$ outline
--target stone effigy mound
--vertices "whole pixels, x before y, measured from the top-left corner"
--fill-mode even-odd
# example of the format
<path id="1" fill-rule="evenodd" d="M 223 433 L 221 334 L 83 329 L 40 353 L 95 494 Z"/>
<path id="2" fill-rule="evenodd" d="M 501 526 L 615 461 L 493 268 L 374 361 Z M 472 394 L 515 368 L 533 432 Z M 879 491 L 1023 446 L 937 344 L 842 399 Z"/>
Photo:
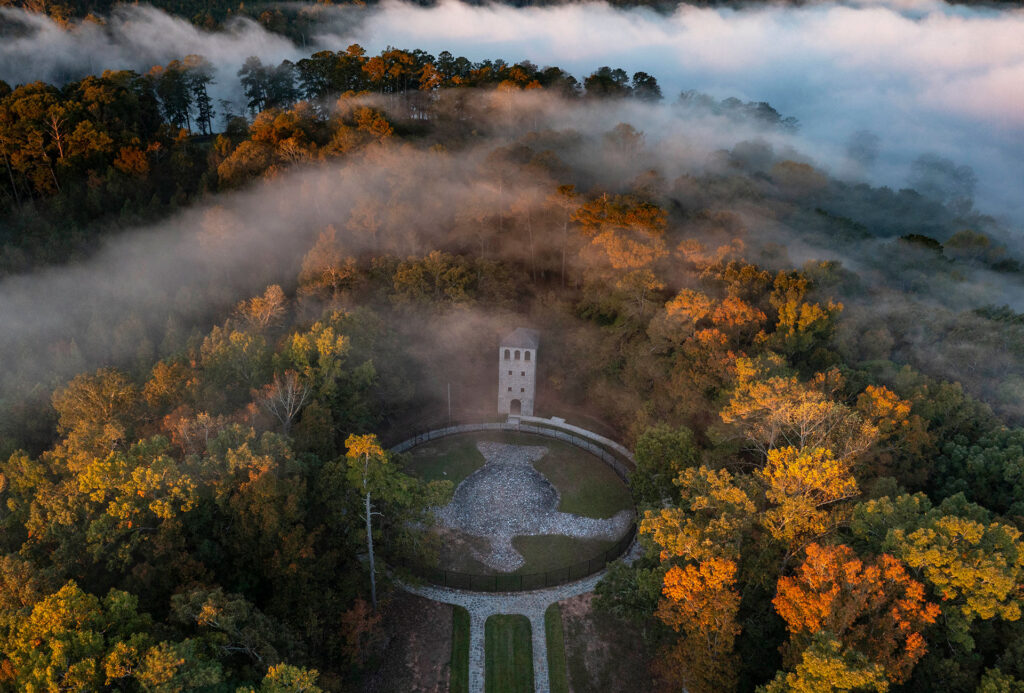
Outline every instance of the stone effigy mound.
<path id="1" fill-rule="evenodd" d="M 542 446 L 527 446 L 481 441 L 476 446 L 486 461 L 482 467 L 461 482 L 449 504 L 434 510 L 440 525 L 488 540 L 491 548 L 489 554 L 473 556 L 493 569 L 504 572 L 514 572 L 526 562 L 511 543 L 514 537 L 524 535 L 560 535 L 583 539 L 616 539 L 626 532 L 632 520 L 632 511 L 625 510 L 608 519 L 596 519 L 557 511 L 560 499 L 557 489 L 532 464 L 547 455 L 548 449 Z"/>

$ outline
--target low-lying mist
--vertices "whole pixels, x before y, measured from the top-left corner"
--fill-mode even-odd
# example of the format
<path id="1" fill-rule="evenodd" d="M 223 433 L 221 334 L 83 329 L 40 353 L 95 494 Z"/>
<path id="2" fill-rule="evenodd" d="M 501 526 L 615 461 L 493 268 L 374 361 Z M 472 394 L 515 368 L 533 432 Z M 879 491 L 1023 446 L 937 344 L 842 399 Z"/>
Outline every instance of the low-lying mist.
<path id="1" fill-rule="evenodd" d="M 0 21 L 21 26 L 0 44 L 0 78 L 15 83 L 37 79 L 60 80 L 108 68 L 146 69 L 192 53 L 204 54 L 218 69 L 218 98 L 240 101 L 235 74 L 246 57 L 257 54 L 265 62 L 300 59 L 319 49 L 339 50 L 357 41 L 373 53 L 389 45 L 465 55 L 472 60 L 491 58 L 559 65 L 581 79 L 602 64 L 656 75 L 669 102 L 683 89 L 696 89 L 716 96 L 766 102 L 802 122 L 802 149 L 837 175 L 859 176 L 897 188 L 906 185 L 910 164 L 922 153 L 933 153 L 974 169 L 978 177 L 977 197 L 986 212 L 1024 220 L 1024 136 L 1024 11 L 950 6 L 936 2 L 835 4 L 817 3 L 799 7 L 770 5 L 738 9 L 682 6 L 668 16 L 643 9 L 617 9 L 600 2 L 519 9 L 502 5 L 471 6 L 449 0 L 429 8 L 393 2 L 362 9 L 288 5 L 288 12 L 306 12 L 317 19 L 302 47 L 241 18 L 224 31 L 210 33 L 148 7 L 122 7 L 102 27 L 85 21 L 67 30 L 46 18 L 3 8 Z M 866 131 L 878 137 L 875 150 L 856 167 L 847 166 L 851 139 Z"/>
<path id="2" fill-rule="evenodd" d="M 1018 274 L 997 274 L 958 269 L 959 277 L 908 298 L 893 290 L 878 259 L 895 243 L 891 238 L 833 245 L 827 235 L 810 235 L 780 219 L 788 203 L 772 202 L 771 195 L 785 197 L 762 172 L 785 160 L 809 161 L 791 134 L 675 106 L 634 101 L 582 102 L 539 91 L 461 93 L 463 113 L 473 113 L 475 136 L 464 146 L 447 149 L 425 142 L 374 145 L 341 161 L 302 165 L 188 210 L 160 224 L 111 237 L 99 252 L 83 262 L 7 279 L 0 283 L 0 357 L 5 365 L 0 384 L 9 394 L 37 382 L 55 384 L 74 374 L 108 364 L 145 363 L 180 346 L 193 328 L 221 320 L 235 303 L 274 283 L 294 287 L 303 257 L 323 230 L 333 224 L 345 252 L 354 256 L 420 256 L 439 248 L 527 266 L 524 248 L 534 243 L 538 252 L 558 253 L 563 217 L 553 218 L 550 199 L 558 184 L 573 183 L 583 192 L 645 190 L 664 204 L 728 213 L 742 238 L 745 258 L 774 269 L 800 266 L 805 261 L 838 260 L 858 273 L 863 286 L 879 288 L 877 314 L 933 314 L 941 304 L 956 311 L 1006 303 L 1024 310 L 1024 290 Z M 706 221 L 682 222 L 669 228 L 671 247 L 681 239 L 706 234 Z M 661 270 L 671 289 L 689 282 L 669 264 Z M 732 230 L 711 229 L 710 245 L 729 243 Z M 764 203 L 751 182 L 759 177 L 770 197 Z M 920 339 L 936 354 L 942 351 L 925 332 Z M 710 175 L 714 189 L 703 190 L 697 176 Z M 644 134 L 616 127 L 625 121 Z M 948 361 L 955 377 L 955 358 Z"/>

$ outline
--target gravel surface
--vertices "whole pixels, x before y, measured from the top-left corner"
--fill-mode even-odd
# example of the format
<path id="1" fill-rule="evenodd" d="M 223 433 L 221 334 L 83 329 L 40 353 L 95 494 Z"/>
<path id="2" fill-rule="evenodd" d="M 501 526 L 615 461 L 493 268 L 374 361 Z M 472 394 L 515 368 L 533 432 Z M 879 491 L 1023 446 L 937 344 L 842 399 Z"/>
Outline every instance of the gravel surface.
<path id="1" fill-rule="evenodd" d="M 547 607 L 553 603 L 593 591 L 598 582 L 604 577 L 606 569 L 581 580 L 551 588 L 533 591 L 509 593 L 479 593 L 427 585 L 402 585 L 407 591 L 435 601 L 462 606 L 468 610 L 470 615 L 469 693 L 482 693 L 484 689 L 484 624 L 489 616 L 497 614 L 522 614 L 529 618 L 531 626 L 535 679 L 534 689 L 538 693 L 549 693 L 550 689 L 544 616 Z M 631 564 L 643 551 L 636 542 L 622 559 Z"/>
<path id="2" fill-rule="evenodd" d="M 440 525 L 490 540 L 490 554 L 473 556 L 494 570 L 511 573 L 524 565 L 524 559 L 512 545 L 513 537 L 523 535 L 560 535 L 577 538 L 616 540 L 626 532 L 632 519 L 632 511 L 625 510 L 608 519 L 595 519 L 558 511 L 560 496 L 554 486 L 531 465 L 547 455 L 548 449 L 542 446 L 527 446 L 481 441 L 476 444 L 486 464 L 461 482 L 448 505 L 434 509 Z"/>

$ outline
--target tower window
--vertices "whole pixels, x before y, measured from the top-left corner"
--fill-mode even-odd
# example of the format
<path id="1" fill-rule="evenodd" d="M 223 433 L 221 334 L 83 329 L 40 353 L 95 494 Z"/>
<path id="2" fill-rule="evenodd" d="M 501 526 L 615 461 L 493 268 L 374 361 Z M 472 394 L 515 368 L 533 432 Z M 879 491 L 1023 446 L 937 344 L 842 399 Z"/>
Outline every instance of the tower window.
<path id="1" fill-rule="evenodd" d="M 516 350 L 514 356 L 515 360 L 520 360 L 520 351 L 518 350 Z"/>
<path id="2" fill-rule="evenodd" d="M 513 373 L 513 371 L 509 370 L 508 373 L 508 374 L 510 377 Z"/>
<path id="3" fill-rule="evenodd" d="M 521 393 L 524 393 L 525 392 L 525 388 L 521 388 Z"/>
<path id="4" fill-rule="evenodd" d="M 521 374 L 521 376 L 525 376 L 525 371 L 522 371 Z M 511 372 L 510 373 L 511 375 Z"/>
<path id="5" fill-rule="evenodd" d="M 531 360 L 531 352 L 526 350 L 524 360 L 529 361 Z"/>
<path id="6" fill-rule="evenodd" d="M 504 353 L 504 358 L 505 360 L 509 360 L 510 358 L 510 350 L 506 349 Z"/>
<path id="7" fill-rule="evenodd" d="M 512 392 L 513 387 L 512 389 L 512 387 L 508 387 L 508 391 L 511 392 Z"/>

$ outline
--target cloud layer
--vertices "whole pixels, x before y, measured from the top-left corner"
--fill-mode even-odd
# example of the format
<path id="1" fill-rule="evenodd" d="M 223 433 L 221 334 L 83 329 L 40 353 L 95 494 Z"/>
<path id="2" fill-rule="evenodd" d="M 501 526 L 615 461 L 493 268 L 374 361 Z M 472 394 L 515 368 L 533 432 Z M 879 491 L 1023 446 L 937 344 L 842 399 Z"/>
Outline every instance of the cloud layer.
<path id="1" fill-rule="evenodd" d="M 416 46 L 431 51 L 446 49 L 473 57 L 500 56 L 510 60 L 529 59 L 538 64 L 557 64 L 581 76 L 604 64 L 656 74 L 667 96 L 687 88 L 773 104 L 780 112 L 800 119 L 809 152 L 820 160 L 835 162 L 852 133 L 868 129 L 880 137 L 882 156 L 874 179 L 897 187 L 905 182 L 907 164 L 921 152 L 932 151 L 974 167 L 980 175 L 979 197 L 998 211 L 1024 217 L 1021 190 L 1024 180 L 1024 11 L 973 10 L 930 2 L 850 6 L 826 3 L 795 7 L 772 5 L 742 9 L 682 6 L 669 17 L 641 9 L 623 10 L 597 3 L 523 9 L 500 6 L 475 7 L 447 1 L 432 9 L 389 2 L 366 18 L 358 30 L 358 39 L 373 50 L 387 45 Z M 317 38 L 327 45 L 337 40 L 337 33 L 327 32 Z"/>

